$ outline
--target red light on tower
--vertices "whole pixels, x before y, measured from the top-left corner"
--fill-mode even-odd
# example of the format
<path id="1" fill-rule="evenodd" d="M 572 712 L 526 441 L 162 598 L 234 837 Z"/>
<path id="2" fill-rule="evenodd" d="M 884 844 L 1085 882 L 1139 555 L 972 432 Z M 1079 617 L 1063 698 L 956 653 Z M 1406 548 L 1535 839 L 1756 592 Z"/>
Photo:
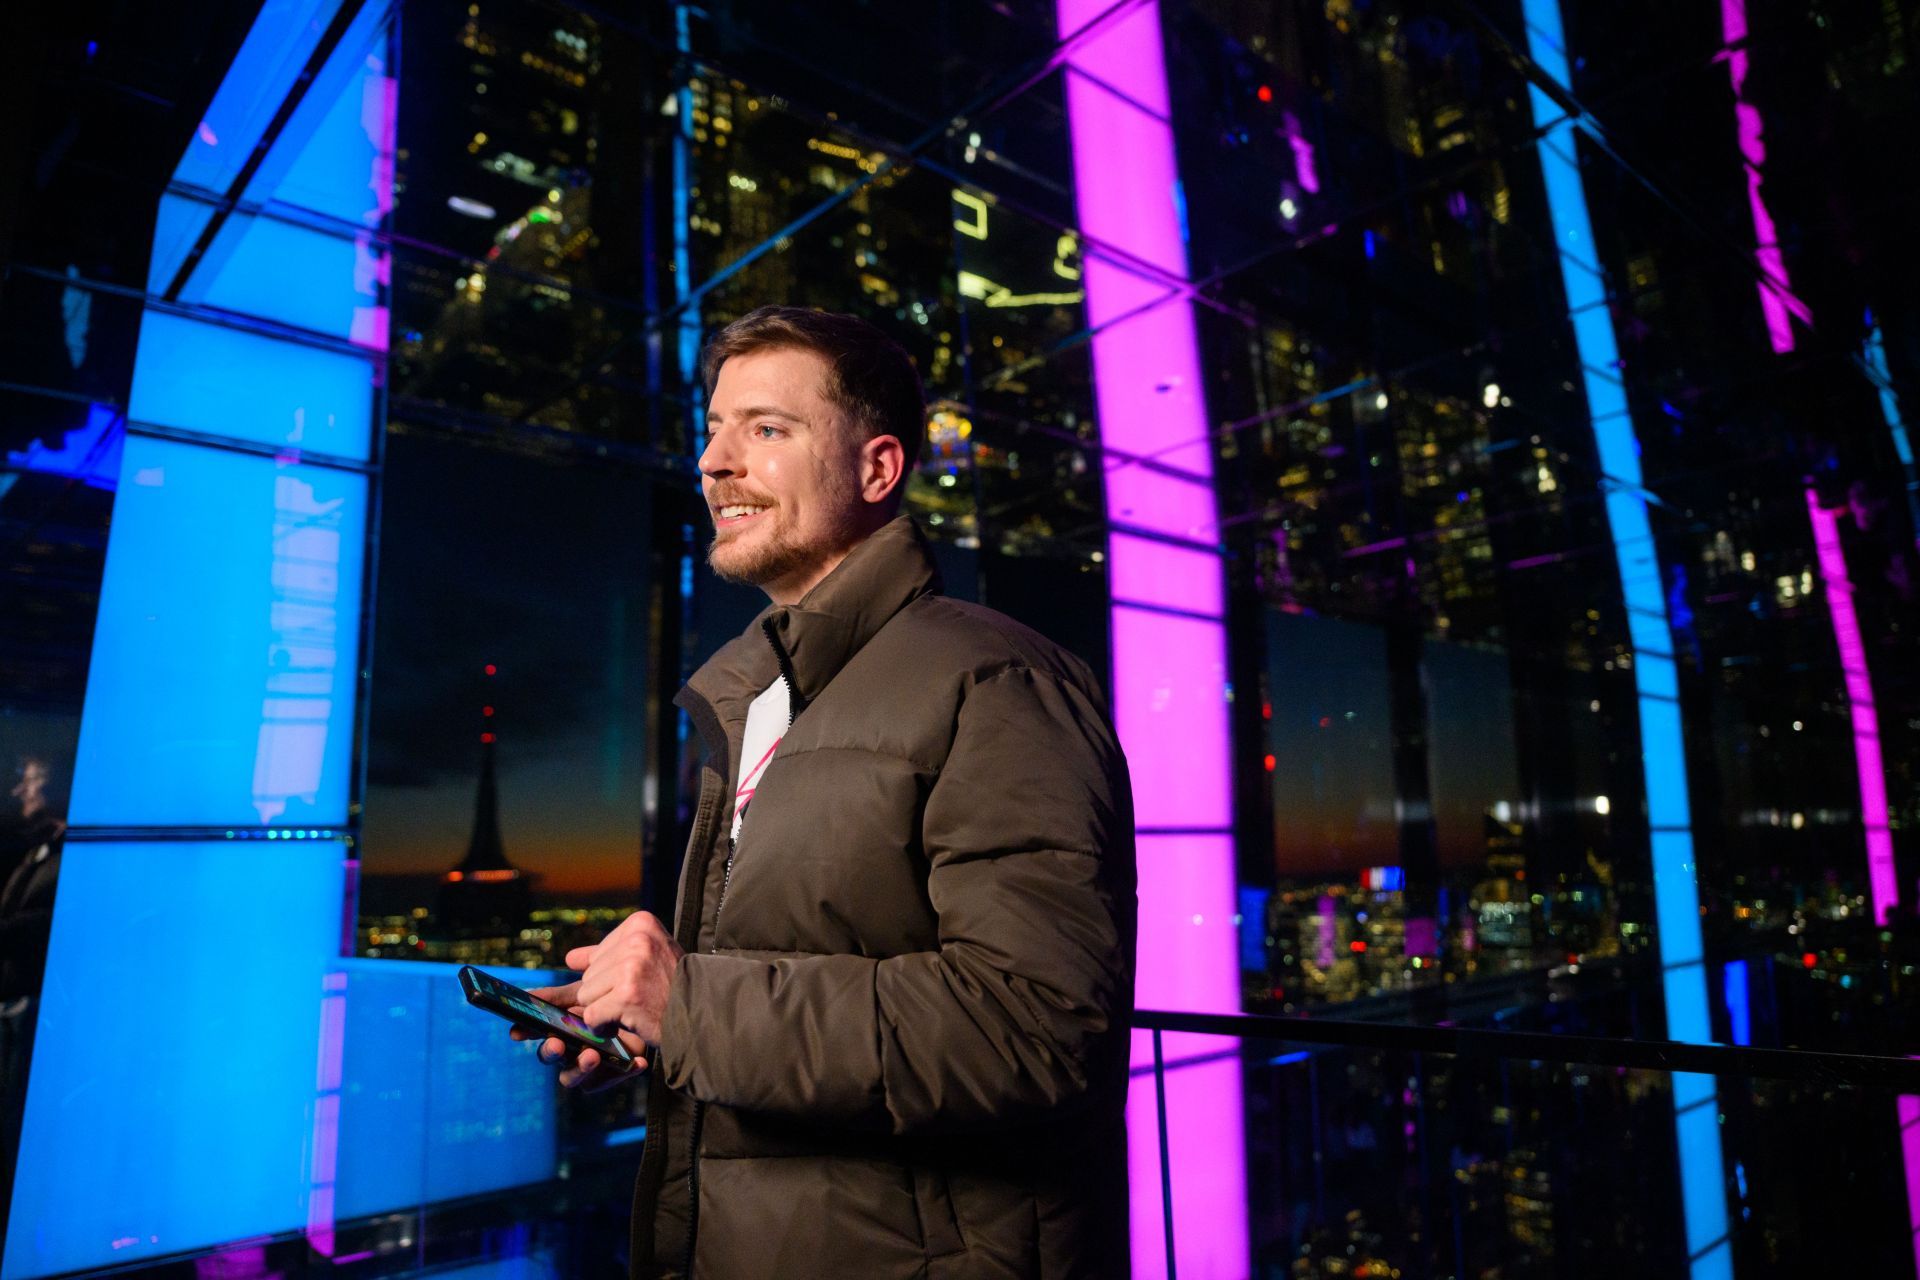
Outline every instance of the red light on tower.
<path id="1" fill-rule="evenodd" d="M 1269 754 L 1264 757 L 1264 766 L 1267 772 L 1271 772 L 1275 771 L 1277 764 L 1277 758 L 1274 754 Z"/>
<path id="2" fill-rule="evenodd" d="M 1262 84 L 1257 88 L 1256 95 L 1259 101 L 1263 103 L 1270 103 L 1273 98 L 1273 92 L 1270 86 Z"/>
<path id="3" fill-rule="evenodd" d="M 1815 953 L 1807 952 L 1802 955 L 1801 960 L 1803 968 L 1810 970 L 1816 966 L 1818 959 Z"/>
<path id="4" fill-rule="evenodd" d="M 1364 940 L 1356 939 L 1349 943 L 1350 952 L 1357 954 L 1366 952 L 1369 946 Z"/>
<path id="5" fill-rule="evenodd" d="M 484 670 L 484 674 L 488 676 L 493 676 L 497 674 L 497 667 L 490 663 L 485 665 Z"/>
<path id="6" fill-rule="evenodd" d="M 491 706 L 483 706 L 483 716 L 489 718 L 493 717 L 495 713 L 495 709 Z"/>
<path id="7" fill-rule="evenodd" d="M 490 732 L 486 732 L 481 735 L 481 740 L 483 744 L 491 744 L 495 742 L 495 735 Z"/>

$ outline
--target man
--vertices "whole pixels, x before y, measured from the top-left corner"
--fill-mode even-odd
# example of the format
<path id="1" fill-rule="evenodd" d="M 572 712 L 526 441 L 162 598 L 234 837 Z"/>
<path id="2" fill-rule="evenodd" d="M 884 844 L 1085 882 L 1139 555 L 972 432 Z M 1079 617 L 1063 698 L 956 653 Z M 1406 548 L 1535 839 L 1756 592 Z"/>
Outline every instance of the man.
<path id="1" fill-rule="evenodd" d="M 854 317 L 768 306 L 720 332 L 703 359 L 710 438 L 699 464 L 715 531 L 709 562 L 721 576 L 761 586 L 772 606 L 696 673 L 679 697 L 709 751 L 671 932 L 645 912 L 565 958 L 581 980 L 540 993 L 619 1035 L 652 1070 L 647 1139 L 633 1211 L 633 1273 L 704 1280 L 802 1280 L 809 1277 L 1120 1277 L 1128 1273 L 1124 1110 L 1135 913 L 1132 814 L 1125 766 L 1096 680 L 1080 661 L 1006 617 L 943 597 L 920 531 L 896 511 L 925 427 L 921 385 L 904 350 Z M 609 1069 L 590 1049 L 565 1062 L 563 1082 L 600 1086 Z M 566 1046 L 548 1039 L 541 1057 L 559 1061 Z"/>

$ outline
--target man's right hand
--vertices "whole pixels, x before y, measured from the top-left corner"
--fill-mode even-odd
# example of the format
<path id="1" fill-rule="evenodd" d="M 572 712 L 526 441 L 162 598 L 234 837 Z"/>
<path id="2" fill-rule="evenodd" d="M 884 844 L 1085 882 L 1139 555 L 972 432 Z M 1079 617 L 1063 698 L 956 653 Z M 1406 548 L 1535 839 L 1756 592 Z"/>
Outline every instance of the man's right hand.
<path id="1" fill-rule="evenodd" d="M 638 1037 L 624 1031 L 615 1031 L 633 1058 L 632 1069 L 624 1069 L 606 1060 L 593 1048 L 578 1048 L 556 1037 L 545 1037 L 536 1052 L 542 1062 L 561 1065 L 558 1079 L 564 1086 L 585 1088 L 589 1093 L 598 1092 L 644 1074 L 648 1063 L 643 1055 L 645 1047 Z M 580 1015 L 584 1009 L 575 1002 L 579 986 L 578 981 L 558 987 L 528 989 L 529 994 Z M 518 1041 L 541 1039 L 538 1032 L 525 1030 L 516 1024 L 509 1029 L 511 1038 Z"/>

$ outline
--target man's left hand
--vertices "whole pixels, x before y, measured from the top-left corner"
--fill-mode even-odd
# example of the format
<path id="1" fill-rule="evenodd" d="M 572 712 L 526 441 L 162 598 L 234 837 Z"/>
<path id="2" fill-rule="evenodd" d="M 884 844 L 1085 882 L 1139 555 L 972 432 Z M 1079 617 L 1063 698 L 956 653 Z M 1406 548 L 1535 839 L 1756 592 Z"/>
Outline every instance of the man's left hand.
<path id="1" fill-rule="evenodd" d="M 598 944 L 572 949 L 564 958 L 568 967 L 584 972 L 573 1000 L 584 1008 L 583 1019 L 603 1034 L 621 1028 L 649 1044 L 658 1044 L 672 980 L 684 951 L 654 915 L 639 911 L 624 920 Z"/>

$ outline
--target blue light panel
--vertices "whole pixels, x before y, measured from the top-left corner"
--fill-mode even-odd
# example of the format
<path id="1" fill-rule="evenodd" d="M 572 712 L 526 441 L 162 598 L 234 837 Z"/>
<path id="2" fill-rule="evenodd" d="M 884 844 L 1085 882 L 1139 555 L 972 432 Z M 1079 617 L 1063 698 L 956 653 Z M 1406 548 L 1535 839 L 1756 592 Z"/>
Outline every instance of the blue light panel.
<path id="1" fill-rule="evenodd" d="M 357 314 L 379 306 L 379 286 L 372 270 L 355 271 L 361 255 L 371 251 L 358 246 L 352 236 L 319 230 L 266 217 L 236 217 L 221 242 L 227 251 L 217 263 L 208 262 L 196 277 L 195 300 L 212 307 L 282 323 L 340 339 L 353 338 Z M 287 264 L 299 262 L 303 278 L 309 271 L 331 282 L 330 287 L 289 287 Z M 360 386 L 365 389 L 368 369 L 364 362 L 356 361 Z"/>
<path id="2" fill-rule="evenodd" d="M 1689 1257 L 1699 1259 L 1717 1249 L 1728 1250 L 1728 1221 L 1723 1163 L 1718 1157 L 1720 1147 L 1719 1116 L 1715 1100 L 1681 1111 L 1675 1120 L 1680 1152 L 1686 1240 Z M 1701 1278 L 1713 1271 L 1702 1271 L 1696 1263 L 1694 1275 Z M 1696 1158 L 1711 1152 L 1716 1159 Z"/>
<path id="3" fill-rule="evenodd" d="M 1262 887 L 1241 885 L 1238 890 L 1238 932 L 1241 969 L 1259 974 L 1267 970 L 1266 925 L 1266 912 L 1272 890 Z"/>
<path id="4" fill-rule="evenodd" d="M 1896 454 L 1902 464 L 1909 467 L 1914 465 L 1915 459 L 1909 435 L 1900 411 L 1885 353 L 1884 339 L 1877 322 L 1872 327 L 1864 348 L 1864 357 L 1875 384 L 1885 423 L 1888 427 L 1894 443 Z"/>
<path id="5" fill-rule="evenodd" d="M 1701 946 L 1685 750 L 1667 605 L 1643 487 L 1638 439 L 1618 370 L 1618 352 L 1576 152 L 1576 125 L 1539 86 L 1528 86 L 1535 120 L 1547 126 L 1538 150 L 1583 379 L 1634 654 L 1657 921 L 1669 1037 L 1706 1043 L 1711 1037 L 1706 975 Z M 1730 1274 L 1724 1170 L 1711 1077 L 1675 1075 L 1673 1081 L 1684 1218 L 1693 1280 Z M 1558 0 L 1522 0 L 1530 55 L 1539 68 L 1562 87 L 1572 84 Z"/>
<path id="6" fill-rule="evenodd" d="M 336 964 L 346 851 L 338 841 L 66 844 L 60 880 L 5 1251 L 3 1280 L 94 1268 L 304 1226 L 320 1035 L 319 1000 L 327 967 Z"/>
<path id="7" fill-rule="evenodd" d="M 148 309 L 143 318 L 129 408 L 131 421 L 186 430 L 248 442 L 294 448 L 358 460 L 370 458 L 374 401 L 372 364 L 367 359 Z"/>
<path id="8" fill-rule="evenodd" d="M 368 484 L 364 475 L 135 435 L 125 445 L 82 721 L 70 814 L 74 825 L 124 827 L 338 826 L 347 821 Z"/>
<path id="9" fill-rule="evenodd" d="M 175 170 L 174 183 L 224 196 L 244 168 L 339 8 L 339 0 L 267 0 Z M 243 202 L 258 205 L 277 198 L 352 221 L 365 199 L 383 197 L 381 186 L 365 190 L 366 169 L 343 165 L 340 145 L 352 141 L 336 114 L 356 111 L 352 88 L 367 71 L 367 55 L 378 48 L 391 10 L 387 3 L 374 2 L 360 9 L 253 173 L 242 195 Z M 163 217 L 149 272 L 149 289 L 165 291 L 204 226 L 209 208 L 190 200 L 170 219 Z M 212 252 L 215 259 L 224 251 L 217 243 Z"/>
<path id="10" fill-rule="evenodd" d="M 1909 518 L 1916 534 L 1920 536 L 1920 477 L 1916 477 L 1915 458 L 1908 429 L 1903 419 L 1886 358 L 1884 341 L 1879 324 L 1873 322 L 1864 346 L 1863 359 L 1871 380 L 1875 385 L 1884 420 L 1890 434 L 1896 455 L 1903 469 Z"/>
<path id="11" fill-rule="evenodd" d="M 225 194 L 239 175 L 338 8 L 339 0 L 266 0 L 173 174 L 175 183 L 216 195 Z M 170 215 L 164 203 L 149 269 L 149 291 L 163 292 L 175 276 L 212 210 L 198 202 L 178 202 Z"/>
<path id="12" fill-rule="evenodd" d="M 528 1253 L 435 1272 L 439 1280 L 557 1280 L 562 1274 L 558 1261 L 549 1251 L 535 1250 Z"/>
<path id="13" fill-rule="evenodd" d="M 202 117 L 203 124 L 175 170 L 175 180 L 223 192 L 237 176 L 283 99 L 286 91 L 311 55 L 337 8 L 339 0 L 267 0 Z"/>
<path id="14" fill-rule="evenodd" d="M 1730 1038 L 1735 1045 L 1751 1045 L 1748 962 L 1743 959 L 1726 963 L 1723 973 L 1723 992 L 1729 1018 Z"/>
<path id="15" fill-rule="evenodd" d="M 322 227 L 302 213 L 296 221 L 238 211 L 229 218 L 198 267 L 181 300 L 279 322 L 335 337 L 361 341 L 385 351 L 386 325 L 380 290 L 387 275 L 386 252 L 373 235 L 391 202 L 391 119 L 393 84 L 379 55 L 362 53 L 351 75 L 328 74 L 309 94 L 273 153 L 293 155 L 272 191 L 273 203 L 321 214 Z M 166 221 L 184 220 L 198 227 L 198 211 L 169 210 Z M 296 136 L 303 122 L 314 123 L 301 142 Z M 169 195 L 167 201 L 193 203 L 191 197 Z M 321 99 L 322 92 L 334 93 L 331 105 Z"/>
<path id="16" fill-rule="evenodd" d="M 537 1060 L 530 1045 L 509 1041 L 505 1022 L 466 1003 L 452 964 L 348 959 L 337 966 L 345 975 L 346 1010 L 338 1147 L 336 1217 L 342 1220 L 542 1181 L 558 1171 L 554 1071 Z M 487 971 L 517 986 L 538 986 L 555 980 L 552 972 L 501 968 Z"/>
<path id="17" fill-rule="evenodd" d="M 120 469 L 125 424 L 119 412 L 111 406 L 96 403 L 90 406 L 86 425 L 67 433 L 59 448 L 50 450 L 44 440 L 34 440 L 25 450 L 8 452 L 6 459 L 8 465 L 31 471 L 74 478 L 94 488 L 112 490 L 116 484 Z"/>
<path id="18" fill-rule="evenodd" d="M 392 89 L 382 57 L 368 50 L 378 36 L 378 17 L 385 5 L 368 3 L 341 47 L 356 51 L 335 57 L 325 87 L 318 86 L 309 94 L 284 141 L 292 144 L 291 161 L 276 180 L 272 194 L 275 202 L 296 206 L 352 225 L 376 227 L 391 202 L 391 175 L 381 157 L 391 104 L 385 100 Z"/>

